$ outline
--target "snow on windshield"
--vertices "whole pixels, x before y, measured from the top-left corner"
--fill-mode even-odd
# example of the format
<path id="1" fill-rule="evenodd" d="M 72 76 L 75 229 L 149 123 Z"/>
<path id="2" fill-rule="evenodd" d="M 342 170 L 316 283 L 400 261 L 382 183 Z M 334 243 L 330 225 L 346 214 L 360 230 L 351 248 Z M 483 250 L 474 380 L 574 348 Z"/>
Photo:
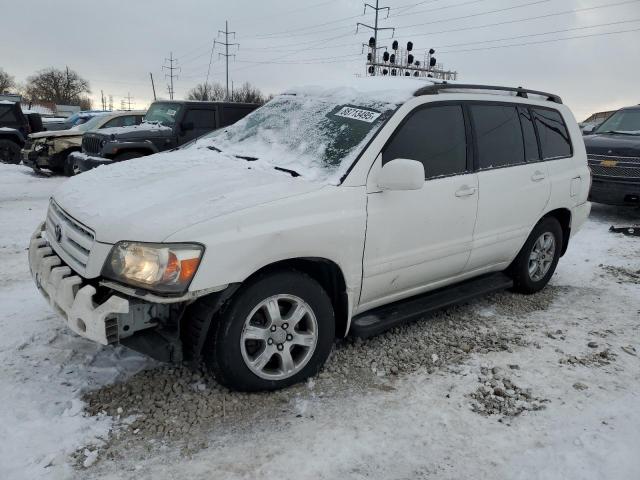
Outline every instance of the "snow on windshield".
<path id="1" fill-rule="evenodd" d="M 365 92 L 350 88 L 329 89 L 320 87 L 311 87 L 291 91 L 274 99 L 235 124 L 207 135 L 195 144 L 196 148 L 215 147 L 227 154 L 254 158 L 274 166 L 295 171 L 307 180 L 337 184 L 371 138 L 398 107 L 402 103 L 408 99 L 419 86 L 412 82 L 409 87 L 399 90 L 374 92 L 370 91 Z"/>

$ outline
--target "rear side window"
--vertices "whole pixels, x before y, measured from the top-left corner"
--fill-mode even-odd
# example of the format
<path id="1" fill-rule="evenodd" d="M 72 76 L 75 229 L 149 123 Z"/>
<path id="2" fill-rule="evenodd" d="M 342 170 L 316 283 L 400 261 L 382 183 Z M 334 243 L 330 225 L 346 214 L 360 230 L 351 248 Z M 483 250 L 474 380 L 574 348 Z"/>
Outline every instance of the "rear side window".
<path id="1" fill-rule="evenodd" d="M 246 107 L 224 107 L 224 114 L 223 118 L 224 126 L 230 125 L 238 121 L 243 118 L 254 110 L 254 108 Z"/>
<path id="2" fill-rule="evenodd" d="M 420 109 L 410 114 L 406 121 L 396 130 L 390 142 L 383 151 L 382 165 L 392 160 L 400 158 L 416 160 L 423 163 L 426 179 L 431 178 L 459 174 L 467 171 L 467 145 L 464 118 L 462 107 L 458 105 L 447 105 L 443 106 L 433 106 Z"/>
<path id="3" fill-rule="evenodd" d="M 519 107 L 518 109 L 520 117 L 520 121 L 522 129 L 525 153 L 525 160 L 528 162 L 533 162 L 538 161 L 541 159 L 531 111 L 527 108 Z"/>
<path id="4" fill-rule="evenodd" d="M 533 109 L 536 127 L 538 131 L 543 158 L 546 160 L 550 159 L 568 157 L 572 155 L 572 148 L 568 131 L 560 113 L 555 110 L 536 108 Z"/>
<path id="5" fill-rule="evenodd" d="M 9 123 L 16 123 L 18 120 L 15 114 L 13 105 L 0 105 L 0 122 Z"/>
<path id="6" fill-rule="evenodd" d="M 216 128 L 215 119 L 215 110 L 196 109 L 192 109 L 187 111 L 184 121 L 186 123 L 193 122 L 195 129 L 201 130 L 212 130 Z"/>
<path id="7" fill-rule="evenodd" d="M 525 149 L 522 129 L 517 108 L 513 106 L 497 105 L 471 105 L 470 109 L 476 136 L 479 164 L 480 169 L 494 168 L 525 163 Z"/>

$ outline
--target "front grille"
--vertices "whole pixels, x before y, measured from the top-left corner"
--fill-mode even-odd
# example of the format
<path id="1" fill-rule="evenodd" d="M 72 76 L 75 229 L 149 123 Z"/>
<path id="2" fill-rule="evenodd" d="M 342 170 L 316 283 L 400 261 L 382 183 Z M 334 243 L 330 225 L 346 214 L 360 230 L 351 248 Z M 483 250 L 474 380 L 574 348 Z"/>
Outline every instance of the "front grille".
<path id="1" fill-rule="evenodd" d="M 640 157 L 627 157 L 612 155 L 600 155 L 588 154 L 588 163 L 594 177 L 620 178 L 636 180 L 640 178 Z"/>
<path id="2" fill-rule="evenodd" d="M 55 248 L 58 252 L 70 265 L 75 270 L 79 273 L 84 273 L 89 260 L 95 237 L 93 232 L 89 229 L 75 220 L 63 211 L 55 202 L 51 201 L 49 207 L 46 220 L 46 231 L 48 240 Z"/>
<path id="3" fill-rule="evenodd" d="M 89 135 L 84 135 L 82 143 L 82 149 L 84 153 L 93 154 L 99 154 L 101 150 L 101 145 L 100 147 L 101 139 L 97 137 Z"/>

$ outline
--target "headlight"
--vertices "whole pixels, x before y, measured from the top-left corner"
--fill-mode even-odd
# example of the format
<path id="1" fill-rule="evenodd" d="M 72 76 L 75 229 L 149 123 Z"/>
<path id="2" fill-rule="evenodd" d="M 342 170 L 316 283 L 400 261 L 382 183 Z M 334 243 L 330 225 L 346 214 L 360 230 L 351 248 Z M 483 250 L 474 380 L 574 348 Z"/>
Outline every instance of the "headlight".
<path id="1" fill-rule="evenodd" d="M 186 291 L 198 268 L 204 250 L 203 246 L 196 244 L 159 244 L 124 242 L 119 242 L 113 248 L 103 268 L 102 275 L 107 278 L 128 284 L 163 293 L 182 293 Z"/>

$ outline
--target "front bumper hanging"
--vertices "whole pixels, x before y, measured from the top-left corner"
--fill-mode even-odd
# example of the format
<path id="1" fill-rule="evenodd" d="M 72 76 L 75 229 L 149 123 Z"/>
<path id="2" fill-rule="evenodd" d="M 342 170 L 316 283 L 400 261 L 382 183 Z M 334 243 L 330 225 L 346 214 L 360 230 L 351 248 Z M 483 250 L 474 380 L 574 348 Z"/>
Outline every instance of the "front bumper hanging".
<path id="1" fill-rule="evenodd" d="M 32 276 L 39 290 L 51 305 L 66 321 L 70 329 L 79 335 L 104 345 L 118 342 L 119 338 L 118 315 L 129 313 L 129 300 L 113 294 L 101 304 L 97 304 L 92 300 L 97 291 L 93 286 L 88 284 L 79 276 L 74 273 L 55 253 L 43 235 L 44 222 L 36 230 L 31 239 L 29 249 L 29 263 Z"/>

